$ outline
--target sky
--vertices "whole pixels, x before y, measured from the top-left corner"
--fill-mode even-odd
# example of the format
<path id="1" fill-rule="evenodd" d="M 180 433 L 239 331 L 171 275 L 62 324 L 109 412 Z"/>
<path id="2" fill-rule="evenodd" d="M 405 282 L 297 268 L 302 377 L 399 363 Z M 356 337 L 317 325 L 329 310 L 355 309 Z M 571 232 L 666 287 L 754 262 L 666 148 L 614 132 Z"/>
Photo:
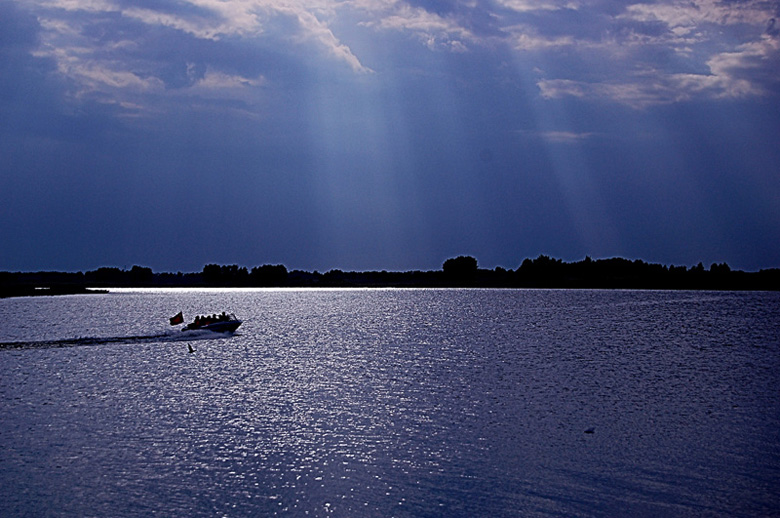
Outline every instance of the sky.
<path id="1" fill-rule="evenodd" d="M 780 0 L 665 0 L 640 2 L 632 0 L 0 0 L 0 271 L 84 271 L 103 266 L 145 266 L 157 271 L 199 272 L 205 264 L 281 265 L 302 270 L 431 270 L 458 254 L 476 257 L 481 268 L 517 268 L 523 259 L 543 254 L 568 261 L 620 257 L 670 265 L 727 263 L 733 268 L 752 271 L 780 266 Z"/>

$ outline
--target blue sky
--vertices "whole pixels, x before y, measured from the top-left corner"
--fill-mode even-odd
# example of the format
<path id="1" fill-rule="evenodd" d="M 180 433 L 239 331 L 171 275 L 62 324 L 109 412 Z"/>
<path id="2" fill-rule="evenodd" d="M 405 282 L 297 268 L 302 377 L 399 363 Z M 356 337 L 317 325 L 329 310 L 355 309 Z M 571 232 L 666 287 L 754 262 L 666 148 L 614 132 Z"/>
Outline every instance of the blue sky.
<path id="1" fill-rule="evenodd" d="M 440 0 L 433 1 L 317 0 L 0 0 L 0 270 L 87 270 L 102 266 L 150 266 L 156 271 L 198 271 L 207 263 L 254 265 L 284 263 L 289 269 L 399 270 L 438 269 L 446 258 L 467 254 L 478 258 L 481 267 L 516 268 L 524 258 L 545 254 L 566 260 L 620 256 L 667 264 L 725 263 L 748 270 L 780 266 L 780 2 L 776 1 Z"/>

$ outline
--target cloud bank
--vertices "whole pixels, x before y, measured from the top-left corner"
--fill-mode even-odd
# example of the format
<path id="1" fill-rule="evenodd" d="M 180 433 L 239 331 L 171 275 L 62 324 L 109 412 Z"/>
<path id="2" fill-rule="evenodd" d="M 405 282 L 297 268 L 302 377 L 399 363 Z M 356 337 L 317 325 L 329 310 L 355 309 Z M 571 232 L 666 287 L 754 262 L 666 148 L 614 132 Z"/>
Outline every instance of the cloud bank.
<path id="1" fill-rule="evenodd" d="M 729 2 L 712 0 L 664 1 L 649 3 L 502 0 L 497 2 L 463 2 L 439 3 L 359 0 L 306 2 L 290 0 L 194 0 L 171 2 L 141 2 L 117 0 L 42 0 L 20 3 L 18 7 L 34 15 L 41 26 L 35 56 L 55 61 L 58 73 L 70 82 L 73 99 L 92 97 L 138 107 L 142 96 L 174 95 L 184 88 L 202 89 L 205 70 L 210 70 L 212 94 L 219 89 L 212 77 L 220 75 L 226 98 L 237 99 L 242 85 L 245 99 L 251 101 L 265 74 L 262 64 L 251 65 L 248 55 L 230 57 L 238 49 L 256 48 L 258 62 L 269 49 L 280 49 L 305 61 L 313 53 L 344 67 L 343 73 L 362 74 L 385 71 L 394 64 L 355 49 L 357 32 L 380 40 L 394 36 L 407 38 L 433 53 L 466 53 L 497 49 L 513 60 L 537 63 L 539 95 L 547 99 L 570 97 L 625 104 L 636 108 L 704 99 L 743 98 L 778 94 L 777 68 L 780 63 L 780 40 L 776 23 L 780 9 L 776 3 L 756 0 Z M 551 64 L 564 54 L 570 66 L 563 70 Z M 195 55 L 194 48 L 210 51 Z"/>

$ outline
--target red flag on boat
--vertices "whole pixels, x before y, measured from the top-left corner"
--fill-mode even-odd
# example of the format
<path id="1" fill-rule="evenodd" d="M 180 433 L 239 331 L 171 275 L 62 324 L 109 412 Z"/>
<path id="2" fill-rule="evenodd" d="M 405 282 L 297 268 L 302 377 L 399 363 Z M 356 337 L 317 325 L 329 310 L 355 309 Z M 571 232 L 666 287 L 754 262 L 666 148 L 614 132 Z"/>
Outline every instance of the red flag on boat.
<path id="1" fill-rule="evenodd" d="M 170 318 L 170 325 L 175 325 L 180 324 L 184 321 L 182 312 L 179 312 L 178 314 L 173 317 Z"/>

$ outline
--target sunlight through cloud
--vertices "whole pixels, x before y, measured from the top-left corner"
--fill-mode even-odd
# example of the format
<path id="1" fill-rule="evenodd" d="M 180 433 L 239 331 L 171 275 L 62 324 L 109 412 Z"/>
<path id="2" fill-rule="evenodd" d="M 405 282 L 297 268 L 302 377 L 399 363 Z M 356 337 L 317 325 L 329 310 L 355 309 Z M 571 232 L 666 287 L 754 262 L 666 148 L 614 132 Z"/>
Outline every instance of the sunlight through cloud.
<path id="1" fill-rule="evenodd" d="M 88 255 L 102 242 L 118 262 L 124 250 L 136 251 L 141 258 L 176 254 L 179 261 L 240 261 L 231 250 L 258 261 L 321 261 L 331 267 L 438 268 L 447 257 L 470 252 L 488 264 L 506 264 L 530 249 L 577 259 L 587 254 L 604 256 L 627 251 L 659 262 L 667 257 L 724 260 L 726 255 L 764 266 L 780 254 L 780 224 L 776 209 L 780 191 L 776 171 L 780 74 L 780 11 L 776 2 L 703 0 L 498 0 L 490 3 L 471 0 L 5 0 L 0 2 L 0 147 L 7 184 L 0 192 L 1 242 L 21 243 L 15 257 L 45 249 L 45 257 Z M 246 233 L 239 240 L 224 229 L 239 228 Z"/>

